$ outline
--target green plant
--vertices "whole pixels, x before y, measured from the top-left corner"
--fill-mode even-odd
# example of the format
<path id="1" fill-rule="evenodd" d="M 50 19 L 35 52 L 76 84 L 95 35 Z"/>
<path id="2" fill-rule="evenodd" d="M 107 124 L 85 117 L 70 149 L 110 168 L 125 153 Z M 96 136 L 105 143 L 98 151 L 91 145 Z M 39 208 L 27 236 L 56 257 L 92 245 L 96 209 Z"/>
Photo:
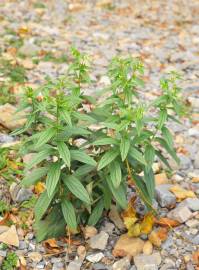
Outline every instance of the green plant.
<path id="1" fill-rule="evenodd" d="M 6 103 L 14 104 L 16 103 L 16 99 L 14 95 L 11 91 L 10 89 L 12 88 L 5 84 L 0 84 L 0 105 L 4 105 Z"/>
<path id="2" fill-rule="evenodd" d="M 179 161 L 174 150 L 172 136 L 166 124 L 169 119 L 176 121 L 174 114 L 180 115 L 182 111 L 180 96 L 180 89 L 175 82 L 180 78 L 178 74 L 174 72 L 170 73 L 168 77 L 161 80 L 162 95 L 152 102 L 146 103 L 141 103 L 137 89 L 144 86 L 141 77 L 144 71 L 143 63 L 138 59 L 117 57 L 112 60 L 108 73 L 111 81 L 106 100 L 96 103 L 94 98 L 84 95 L 83 90 L 90 83 L 89 72 L 89 58 L 73 48 L 72 50 L 73 60 L 66 75 L 56 80 L 50 80 L 42 87 L 35 91 L 28 87 L 22 100 L 21 109 L 28 109 L 27 122 L 25 126 L 14 133 L 15 135 L 28 131 L 34 134 L 26 141 L 24 149 L 36 153 L 25 169 L 25 176 L 21 184 L 28 186 L 33 185 L 39 181 L 45 181 L 46 189 L 39 197 L 35 206 L 35 226 L 38 241 L 51 237 L 56 237 L 65 233 L 65 224 L 70 229 L 77 229 L 78 224 L 85 223 L 95 225 L 102 215 L 103 209 L 108 210 L 113 199 L 120 208 L 126 208 L 127 204 L 126 193 L 128 181 L 132 182 L 139 195 L 149 210 L 153 211 L 154 185 L 154 177 L 152 167 L 155 158 L 160 158 L 169 168 L 169 164 L 163 153 L 164 149 L 177 163 Z M 97 131 L 92 125 L 97 126 Z"/>
<path id="3" fill-rule="evenodd" d="M 4 201 L 0 200 L 0 215 L 3 215 L 10 210 L 10 206 L 6 203 Z"/>
<path id="4" fill-rule="evenodd" d="M 22 83 L 26 81 L 26 73 L 24 67 L 19 65 L 20 64 L 13 64 L 8 60 L 2 59 L 0 65 L 1 63 L 0 71 L 3 75 L 3 76 L 7 77 L 13 82 L 15 82 Z"/>
<path id="5" fill-rule="evenodd" d="M 4 270 L 12 270 L 16 269 L 18 258 L 18 256 L 13 252 L 9 252 L 5 259 L 3 260 L 2 267 L 1 269 Z"/>

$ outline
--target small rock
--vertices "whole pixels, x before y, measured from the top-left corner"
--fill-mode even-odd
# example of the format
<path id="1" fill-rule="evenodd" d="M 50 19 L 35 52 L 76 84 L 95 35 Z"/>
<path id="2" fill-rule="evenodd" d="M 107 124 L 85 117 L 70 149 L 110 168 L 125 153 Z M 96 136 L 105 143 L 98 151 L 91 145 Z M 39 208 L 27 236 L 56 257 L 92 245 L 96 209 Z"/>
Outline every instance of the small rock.
<path id="1" fill-rule="evenodd" d="M 9 229 L 1 234 L 0 235 L 0 242 L 3 242 L 5 244 L 14 246 L 19 247 L 19 239 L 17 233 L 16 228 L 13 224 Z"/>
<path id="2" fill-rule="evenodd" d="M 87 225 L 83 230 L 83 232 L 85 239 L 88 239 L 96 235 L 97 233 L 97 229 L 95 227 L 91 226 L 89 226 Z"/>
<path id="3" fill-rule="evenodd" d="M 170 192 L 169 189 L 172 186 L 168 184 L 163 184 L 165 185 L 160 185 L 156 187 L 155 192 L 156 190 L 156 198 L 161 207 L 173 208 L 174 207 L 176 203 L 176 199 L 175 195 Z"/>
<path id="4" fill-rule="evenodd" d="M 28 252 L 28 257 L 34 262 L 39 263 L 42 259 L 42 255 L 40 253 L 36 252 L 30 252 L 29 254 Z"/>
<path id="5" fill-rule="evenodd" d="M 166 173 L 159 173 L 161 174 L 156 174 L 155 177 L 155 184 L 158 185 L 168 184 L 169 182 L 168 178 L 167 177 Z"/>
<path id="6" fill-rule="evenodd" d="M 105 249 L 108 241 L 109 235 L 105 232 L 101 231 L 100 233 L 96 235 L 91 237 L 89 240 L 89 244 L 92 249 L 96 249 L 103 250 Z"/>
<path id="7" fill-rule="evenodd" d="M 187 221 L 192 215 L 192 213 L 187 206 L 178 205 L 180 206 L 177 207 L 173 210 L 168 213 L 168 218 L 170 218 L 176 220 L 181 223 L 183 223 Z"/>
<path id="8" fill-rule="evenodd" d="M 104 256 L 105 255 L 101 252 L 93 254 L 87 256 L 86 259 L 91 262 L 94 263 L 96 263 L 100 261 Z"/>
<path id="9" fill-rule="evenodd" d="M 7 251 L 5 250 L 0 250 L 0 256 L 2 257 L 6 257 L 7 255 Z"/>
<path id="10" fill-rule="evenodd" d="M 26 56 L 33 56 L 37 54 L 40 50 L 40 48 L 36 45 L 33 43 L 29 41 L 26 41 L 24 44 L 19 50 L 20 53 Z"/>
<path id="11" fill-rule="evenodd" d="M 138 255 L 134 257 L 134 262 L 137 268 L 137 270 L 154 270 L 158 269 L 159 264 L 160 266 L 161 261 L 161 257 L 159 252 L 157 252 L 150 255 Z"/>
<path id="12" fill-rule="evenodd" d="M 70 262 L 68 266 L 67 265 L 66 270 L 80 270 L 81 269 L 82 261 L 80 260 L 75 260 L 71 262 Z"/>
<path id="13" fill-rule="evenodd" d="M 102 231 L 103 230 L 105 232 L 109 233 L 107 234 L 112 234 L 113 231 L 115 227 L 113 223 L 109 222 L 106 222 L 104 227 L 103 225 Z"/>
<path id="14" fill-rule="evenodd" d="M 196 227 L 198 227 L 199 225 L 199 221 L 195 219 L 191 219 L 190 221 L 189 219 L 186 223 L 187 226 L 191 228 Z"/>
<path id="15" fill-rule="evenodd" d="M 6 143 L 10 143 L 14 141 L 14 138 L 12 136 L 5 134 L 0 134 L 0 144 L 4 143 L 2 144 Z"/>
<path id="16" fill-rule="evenodd" d="M 146 255 L 151 255 L 153 251 L 153 246 L 151 242 L 150 241 L 146 241 L 144 244 L 143 249 L 143 253 Z"/>
<path id="17" fill-rule="evenodd" d="M 123 230 L 125 229 L 124 223 L 123 222 L 115 205 L 112 205 L 109 213 L 109 217 L 112 222 L 113 222 L 118 229 Z"/>
<path id="18" fill-rule="evenodd" d="M 12 183 L 10 187 L 10 191 L 11 197 L 14 202 L 22 202 L 31 198 L 33 194 L 31 190 L 29 189 L 24 188 L 19 185 L 21 184 Z"/>
<path id="19" fill-rule="evenodd" d="M 126 258 L 123 258 L 113 264 L 112 269 L 113 270 L 129 270 L 129 269 L 131 265 L 130 266 L 130 261 L 128 257 L 124 257 Z"/>
<path id="20" fill-rule="evenodd" d="M 26 122 L 25 115 L 23 112 L 17 113 L 17 118 L 16 115 L 16 108 L 12 105 L 8 103 L 7 104 L 1 105 L 0 108 L 0 123 L 5 127 L 11 130 L 13 130 L 17 128 L 22 127 L 25 123 Z"/>
<path id="21" fill-rule="evenodd" d="M 124 234 L 120 236 L 120 237 L 116 243 L 116 244 L 113 251 L 113 256 L 117 257 L 134 256 L 142 252 L 144 244 L 144 243 L 145 242 L 138 238 L 129 237 L 128 234 Z"/>
<path id="22" fill-rule="evenodd" d="M 195 169 L 199 169 L 199 150 L 195 156 L 194 161 L 194 167 Z"/>
<path id="23" fill-rule="evenodd" d="M 197 198 L 188 198 L 186 199 L 182 202 L 182 203 L 188 206 L 188 208 L 192 211 L 199 211 L 199 199 Z"/>

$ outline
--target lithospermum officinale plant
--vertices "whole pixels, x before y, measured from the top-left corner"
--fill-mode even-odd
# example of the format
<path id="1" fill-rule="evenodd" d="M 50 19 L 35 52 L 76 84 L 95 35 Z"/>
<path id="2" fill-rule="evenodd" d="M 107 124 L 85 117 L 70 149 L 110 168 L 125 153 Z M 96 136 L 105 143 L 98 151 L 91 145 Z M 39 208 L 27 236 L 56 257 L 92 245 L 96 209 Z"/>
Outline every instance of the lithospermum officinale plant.
<path id="1" fill-rule="evenodd" d="M 21 183 L 26 186 L 34 185 L 39 181 L 44 181 L 46 189 L 39 197 L 35 206 L 35 227 L 38 241 L 51 237 L 56 237 L 64 234 L 66 225 L 70 229 L 76 230 L 79 224 L 95 225 L 100 218 L 104 209 L 108 210 L 113 200 L 123 209 L 127 206 L 126 192 L 129 181 L 133 183 L 138 194 L 149 210 L 153 209 L 152 205 L 154 196 L 154 176 L 152 166 L 154 161 L 157 157 L 169 167 L 169 163 L 163 154 L 165 150 L 178 163 L 178 159 L 173 146 L 172 136 L 166 124 L 169 119 L 176 121 L 175 114 L 180 115 L 182 111 L 180 96 L 180 88 L 176 85 L 179 75 L 173 71 L 167 78 L 161 80 L 162 95 L 149 104 L 141 103 L 137 92 L 138 88 L 144 85 L 141 77 L 144 71 L 142 62 L 138 59 L 118 57 L 114 58 L 109 67 L 108 73 L 111 83 L 108 89 L 107 100 L 95 103 L 94 98 L 84 95 L 83 88 L 91 82 L 89 76 L 89 60 L 87 56 L 82 54 L 77 50 L 72 48 L 73 62 L 70 66 L 66 75 L 56 80 L 48 80 L 46 84 L 37 90 L 27 88 L 20 107 L 28 111 L 27 121 L 24 127 L 14 132 L 16 135 L 25 132 L 33 135 L 25 141 L 26 152 L 35 152 L 34 156 L 25 169 L 25 176 Z"/>

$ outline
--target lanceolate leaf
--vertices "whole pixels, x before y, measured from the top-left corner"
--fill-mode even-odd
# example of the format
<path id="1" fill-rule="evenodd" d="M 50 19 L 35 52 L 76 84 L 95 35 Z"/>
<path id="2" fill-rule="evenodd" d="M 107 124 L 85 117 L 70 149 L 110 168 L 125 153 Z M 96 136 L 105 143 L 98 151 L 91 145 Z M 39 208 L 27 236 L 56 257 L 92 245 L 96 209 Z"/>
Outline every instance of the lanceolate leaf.
<path id="1" fill-rule="evenodd" d="M 50 128 L 46 130 L 41 132 L 38 134 L 37 135 L 38 140 L 37 141 L 35 145 L 35 148 L 39 148 L 40 147 L 49 141 L 56 133 L 56 129 L 54 128 Z"/>
<path id="2" fill-rule="evenodd" d="M 84 164 L 86 165 L 79 166 L 77 170 L 74 172 L 74 176 L 78 178 L 81 177 L 82 177 L 88 174 L 95 169 L 95 166 Z"/>
<path id="3" fill-rule="evenodd" d="M 21 184 L 27 187 L 28 187 L 35 184 L 38 181 L 44 176 L 46 175 L 49 168 L 45 167 L 41 167 L 41 168 L 34 169 L 33 171 L 25 176 L 22 181 Z"/>
<path id="4" fill-rule="evenodd" d="M 69 200 L 65 199 L 64 199 L 61 204 L 62 211 L 63 215 L 68 227 L 71 229 L 76 229 L 77 227 L 77 222 L 76 217 L 75 210 L 72 204 Z"/>
<path id="5" fill-rule="evenodd" d="M 112 145 L 111 144 L 115 145 L 113 144 L 118 144 L 118 141 L 115 139 L 108 137 L 104 138 L 102 138 L 97 140 L 92 143 L 94 145 L 110 145 L 108 144 Z"/>
<path id="6" fill-rule="evenodd" d="M 73 112 L 74 117 L 79 120 L 88 122 L 89 123 L 94 123 L 97 121 L 95 119 L 90 116 L 86 114 L 84 114 L 77 112 Z"/>
<path id="7" fill-rule="evenodd" d="M 121 170 L 120 163 L 117 161 L 113 161 L 110 165 L 110 177 L 113 184 L 115 188 L 118 188 L 120 184 L 122 179 Z"/>
<path id="8" fill-rule="evenodd" d="M 170 148 L 173 148 L 173 140 L 172 135 L 169 130 L 169 129 L 164 126 L 162 129 L 162 134 L 163 136 Z"/>
<path id="9" fill-rule="evenodd" d="M 178 165 L 179 163 L 179 159 L 176 154 L 175 150 L 172 148 L 170 148 L 170 147 L 164 139 L 157 137 L 156 139 L 161 145 L 170 155 L 176 162 Z"/>
<path id="10" fill-rule="evenodd" d="M 61 164 L 58 162 L 56 162 L 51 165 L 47 175 L 46 184 L 47 192 L 49 197 L 51 197 L 56 188 L 57 185 L 60 177 L 61 169 Z"/>
<path id="11" fill-rule="evenodd" d="M 61 110 L 60 114 L 62 119 L 70 126 L 72 126 L 72 122 L 70 114 L 66 111 L 65 110 Z"/>
<path id="12" fill-rule="evenodd" d="M 161 110 L 159 114 L 158 125 L 158 129 L 161 129 L 166 121 L 167 119 L 167 111 L 165 110 Z"/>
<path id="13" fill-rule="evenodd" d="M 130 142 L 129 138 L 125 138 L 125 137 L 121 139 L 120 147 L 120 151 L 122 160 L 123 161 L 125 160 L 128 154 L 130 146 Z"/>
<path id="14" fill-rule="evenodd" d="M 144 170 L 144 179 L 147 189 L 148 193 L 150 197 L 150 201 L 152 201 L 154 198 L 155 184 L 153 170 L 150 168 L 149 170 L 147 169 Z"/>
<path id="15" fill-rule="evenodd" d="M 92 226 L 96 225 L 96 224 L 102 216 L 104 205 L 104 203 L 102 199 L 96 204 L 96 205 L 91 214 L 88 221 L 88 225 Z"/>
<path id="16" fill-rule="evenodd" d="M 98 167 L 98 171 L 105 167 L 113 161 L 119 154 L 118 150 L 115 148 L 114 148 L 110 150 L 104 154 L 99 162 Z"/>
<path id="17" fill-rule="evenodd" d="M 61 157 L 69 168 L 70 168 L 70 161 L 71 157 L 70 156 L 70 152 L 67 145 L 63 142 L 57 142 L 57 146 L 59 153 Z"/>
<path id="18" fill-rule="evenodd" d="M 89 165 L 96 166 L 96 164 L 95 160 L 84 152 L 82 151 L 76 150 L 72 150 L 70 151 L 71 155 L 71 159 L 74 160 L 76 160 Z"/>
<path id="19" fill-rule="evenodd" d="M 126 194 L 124 187 L 121 185 L 117 188 L 114 187 L 112 182 L 110 178 L 111 177 L 107 177 L 106 179 L 109 187 L 115 199 L 120 206 L 124 209 L 127 207 L 127 203 Z"/>
<path id="20" fill-rule="evenodd" d="M 75 176 L 71 175 L 69 176 L 68 176 L 64 179 L 64 183 L 68 188 L 71 192 L 72 193 L 78 198 L 84 202 L 88 204 L 90 204 L 90 200 L 89 195 L 87 191 L 79 180 Z"/>
<path id="21" fill-rule="evenodd" d="M 30 169 L 34 166 L 36 165 L 48 157 L 53 153 L 53 149 L 49 149 L 51 148 L 43 150 L 42 151 L 34 155 L 34 157 L 32 159 L 27 165 L 25 169 L 26 169 L 26 171 Z"/>
<path id="22" fill-rule="evenodd" d="M 135 148 L 131 147 L 129 151 L 129 155 L 133 158 L 140 162 L 141 164 L 146 165 L 146 162 L 141 152 L 140 152 Z"/>
<path id="23" fill-rule="evenodd" d="M 43 216 L 47 210 L 50 205 L 51 202 L 53 198 L 54 193 L 51 197 L 48 196 L 47 191 L 44 191 L 40 196 L 36 203 L 34 210 L 35 212 L 35 217 L 36 221 L 40 220 Z"/>
<path id="24" fill-rule="evenodd" d="M 155 153 L 155 151 L 152 145 L 147 145 L 145 149 L 145 154 L 144 152 L 145 156 L 145 159 L 148 167 L 151 167 L 154 161 Z"/>

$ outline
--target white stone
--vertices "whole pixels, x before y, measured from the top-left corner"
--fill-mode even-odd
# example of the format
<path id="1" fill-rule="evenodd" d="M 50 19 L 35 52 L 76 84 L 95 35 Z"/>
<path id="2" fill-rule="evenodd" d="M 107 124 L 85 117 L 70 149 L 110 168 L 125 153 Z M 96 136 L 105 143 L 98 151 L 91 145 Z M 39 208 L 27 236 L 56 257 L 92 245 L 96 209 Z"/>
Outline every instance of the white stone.
<path id="1" fill-rule="evenodd" d="M 91 254 L 86 257 L 87 260 L 93 263 L 96 263 L 100 261 L 104 256 L 105 255 L 101 252 L 93 254 Z"/>

